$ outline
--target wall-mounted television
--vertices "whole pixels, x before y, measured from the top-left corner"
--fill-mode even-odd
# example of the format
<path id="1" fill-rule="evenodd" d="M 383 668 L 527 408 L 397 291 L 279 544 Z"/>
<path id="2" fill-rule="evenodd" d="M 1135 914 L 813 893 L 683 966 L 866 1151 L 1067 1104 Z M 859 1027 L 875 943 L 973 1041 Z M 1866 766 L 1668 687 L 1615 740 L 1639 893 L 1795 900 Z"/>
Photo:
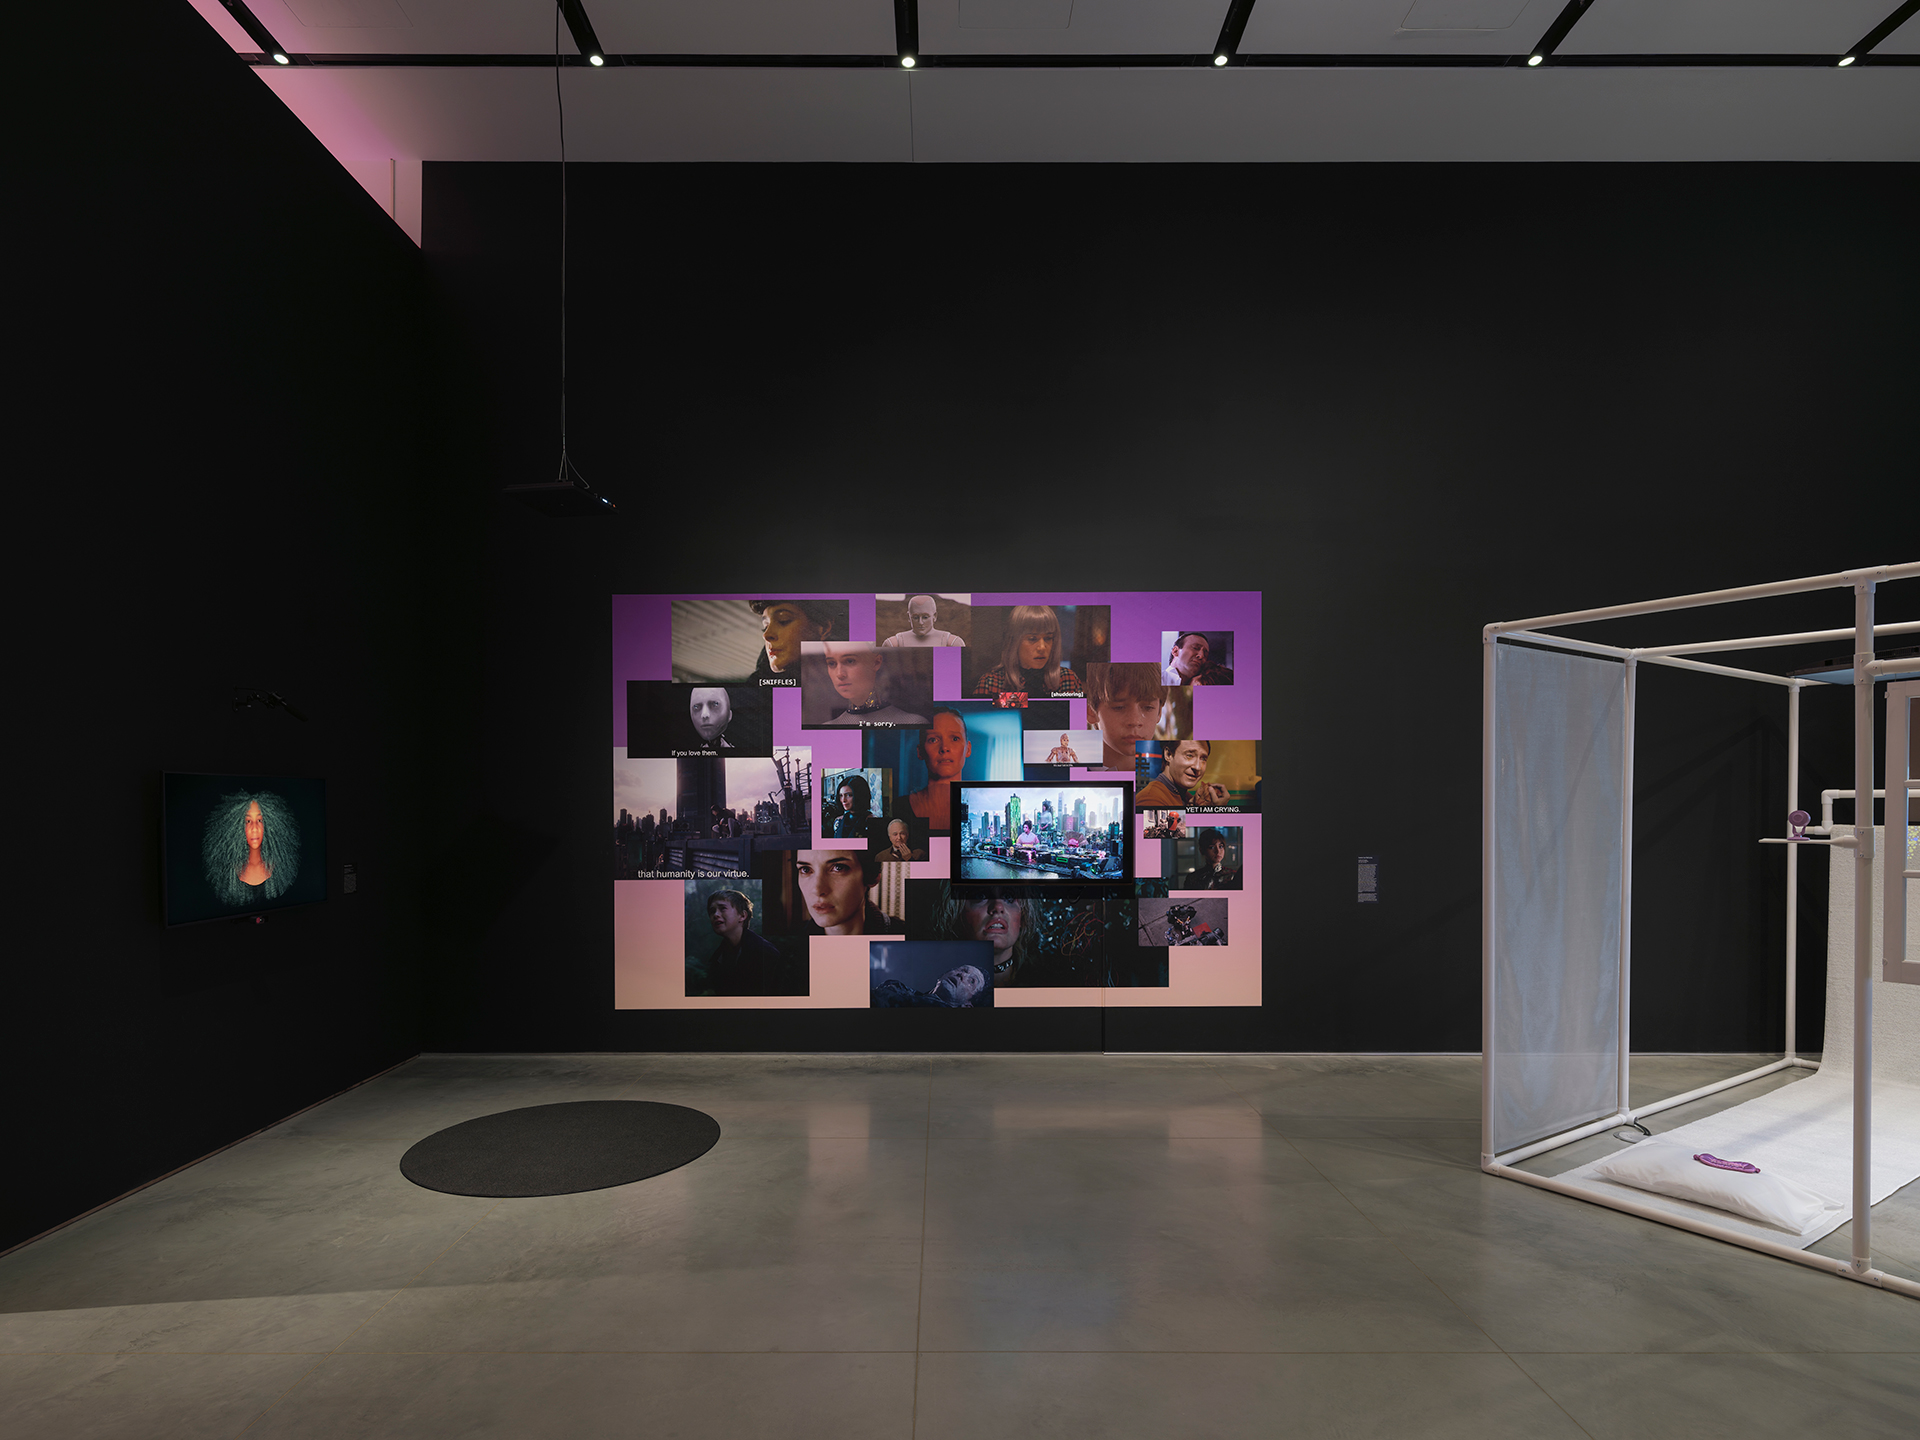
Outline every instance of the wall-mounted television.
<path id="1" fill-rule="evenodd" d="M 163 874 L 165 922 L 176 925 L 255 915 L 272 910 L 320 902 L 327 899 L 326 792 L 324 779 L 306 777 L 167 773 L 163 775 Z"/>
<path id="2" fill-rule="evenodd" d="M 1128 883 L 1134 875 L 1132 785 L 1124 782 L 1084 783 L 1048 782 L 961 784 L 952 855 L 952 878 L 957 881 L 1044 885 Z"/>

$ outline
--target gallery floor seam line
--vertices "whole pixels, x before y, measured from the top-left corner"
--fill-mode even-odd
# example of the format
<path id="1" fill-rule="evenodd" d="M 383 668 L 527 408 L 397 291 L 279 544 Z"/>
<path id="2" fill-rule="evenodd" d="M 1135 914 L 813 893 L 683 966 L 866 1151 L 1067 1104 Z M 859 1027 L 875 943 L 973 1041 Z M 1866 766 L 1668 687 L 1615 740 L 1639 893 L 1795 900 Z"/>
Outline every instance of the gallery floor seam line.
<path id="1" fill-rule="evenodd" d="M 921 1228 L 919 1262 L 916 1289 L 916 1320 L 913 1371 L 910 1400 L 910 1440 L 917 1435 L 918 1374 L 924 1306 L 924 1291 L 926 1267 L 927 1216 L 930 1202 L 930 1175 L 933 1134 L 933 1094 L 936 1062 L 930 1057 L 927 1062 L 926 1103 L 926 1126 L 924 1135 Z"/>
<path id="2" fill-rule="evenodd" d="M 1326 1185 L 1347 1204 L 1350 1210 L 1380 1238 L 1391 1242 L 1391 1238 L 1381 1225 L 1363 1210 L 1355 1201 L 1294 1143 L 1294 1137 L 1271 1131 L 1266 1118 L 1244 1094 L 1236 1090 L 1234 1095 L 1260 1119 L 1263 1133 L 1257 1139 L 1279 1138 L 1318 1178 L 1318 1182 Z"/>
<path id="3" fill-rule="evenodd" d="M 1389 1356 L 1544 1358 L 1648 1358 L 1675 1359 L 1880 1357 L 1901 1358 L 1920 1356 L 1920 1349 L 1726 1350 L 1586 1350 L 1554 1351 L 1406 1348 L 1382 1349 L 1069 1349 L 1032 1347 L 1019 1349 L 961 1349 L 928 1347 L 920 1350 L 737 1350 L 431 1350 L 415 1349 L 311 1351 L 119 1351 L 41 1350 L 0 1352 L 0 1364 L 10 1359 L 57 1357 L 171 1360 L 228 1356 L 239 1358 L 313 1356 L 317 1359 L 377 1356 L 461 1357 L 466 1356 L 606 1356 L 659 1357 L 722 1356 L 738 1358 L 811 1356 L 1026 1355 L 1374 1357 Z"/>
<path id="4" fill-rule="evenodd" d="M 410 1289 L 436 1264 L 500 1206 L 496 1203 L 474 1218 L 463 1230 L 402 1286 L 395 1290 L 370 1312 L 330 1351 L 323 1354 L 269 1404 L 257 1413 L 236 1433 L 243 1435 L 287 1398 L 318 1370 L 325 1360 L 343 1352 L 346 1344 L 401 1294 Z"/>
<path id="5" fill-rule="evenodd" d="M 1506 1362 L 1581 1433 L 1594 1440 L 1593 1432 L 1580 1422 L 1540 1380 L 1521 1365 L 1516 1357 L 1503 1349 L 1501 1353 Z"/>
<path id="6" fill-rule="evenodd" d="M 1498 1354 L 1507 1355 L 1506 1350 L 1454 1296 L 1408 1254 L 1395 1237 L 1391 1234 L 1370 1215 L 1308 1156 L 1295 1144 L 1293 1138 L 1282 1135 L 1281 1140 L 1306 1164 L 1367 1223 L 1377 1231 L 1391 1250 L 1396 1254 L 1440 1296 L 1452 1307 L 1454 1311 L 1487 1341 Z M 1590 1434 L 1577 1422 L 1572 1422 L 1585 1434 Z M 1538 1387 L 1538 1382 L 1528 1375 L 1527 1379 Z M 1262 1123 L 1264 1128 L 1267 1122 L 1263 1114 Z M 1248 1099 L 1248 1106 L 1257 1110 Z M 1507 1359 L 1512 1363 L 1512 1357 L 1508 1354 Z M 1563 1408 L 1555 1401 L 1556 1408 Z"/>

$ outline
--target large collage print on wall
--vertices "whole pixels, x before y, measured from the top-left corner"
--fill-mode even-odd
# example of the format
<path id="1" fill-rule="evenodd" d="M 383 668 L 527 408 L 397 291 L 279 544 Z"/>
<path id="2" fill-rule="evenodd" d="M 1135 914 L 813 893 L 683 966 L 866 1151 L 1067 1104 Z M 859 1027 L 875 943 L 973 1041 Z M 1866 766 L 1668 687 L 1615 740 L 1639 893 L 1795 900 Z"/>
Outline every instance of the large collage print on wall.
<path id="1" fill-rule="evenodd" d="M 613 597 L 613 854 L 616 1008 L 939 1008 L 1259 1005 L 1261 937 L 1260 596 L 1257 591 Z"/>

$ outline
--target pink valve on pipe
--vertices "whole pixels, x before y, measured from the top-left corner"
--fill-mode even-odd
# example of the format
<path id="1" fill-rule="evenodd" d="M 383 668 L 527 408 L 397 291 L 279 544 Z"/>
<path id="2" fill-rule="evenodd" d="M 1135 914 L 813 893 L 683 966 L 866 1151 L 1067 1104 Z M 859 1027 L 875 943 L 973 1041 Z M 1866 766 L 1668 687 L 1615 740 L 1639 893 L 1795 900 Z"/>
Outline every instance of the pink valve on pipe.
<path id="1" fill-rule="evenodd" d="M 1693 1155 L 1695 1161 L 1715 1168 L 1749 1174 L 1757 1174 L 1761 1173 L 1758 1167 L 1747 1162 L 1724 1160 L 1705 1152 Z"/>

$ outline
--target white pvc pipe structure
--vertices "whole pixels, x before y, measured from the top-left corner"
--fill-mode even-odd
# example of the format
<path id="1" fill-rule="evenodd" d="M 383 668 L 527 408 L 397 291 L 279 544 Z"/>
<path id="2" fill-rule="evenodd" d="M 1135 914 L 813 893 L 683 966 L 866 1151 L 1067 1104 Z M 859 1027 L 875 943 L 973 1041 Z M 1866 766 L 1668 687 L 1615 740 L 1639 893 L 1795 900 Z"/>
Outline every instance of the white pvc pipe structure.
<path id="1" fill-rule="evenodd" d="M 1855 884 L 1853 927 L 1854 1004 L 1852 1258 L 1843 1262 L 1621 1198 L 1598 1196 L 1514 1167 L 1518 1162 L 1630 1121 L 1796 1066 L 1814 1067 L 1796 1053 L 1798 843 L 1788 843 L 1785 1055 L 1780 1061 L 1646 1105 L 1632 1106 L 1629 1095 L 1633 776 L 1637 665 L 1644 662 L 1781 686 L 1788 689 L 1788 810 L 1798 809 L 1801 679 L 1682 658 L 1689 653 L 1765 648 L 1852 637 L 1854 644 L 1854 795 L 1875 797 L 1873 703 L 1876 677 L 1913 670 L 1915 659 L 1875 660 L 1874 636 L 1920 632 L 1920 621 L 1875 626 L 1874 605 L 1878 584 L 1920 576 L 1920 561 L 1492 624 L 1483 628 L 1482 963 L 1483 1084 L 1481 1166 L 1485 1171 L 1919 1298 L 1920 1285 L 1874 1269 L 1871 1254 L 1872 901 L 1875 865 L 1871 799 L 1857 809 L 1854 838 L 1815 842 L 1854 850 Z M 1621 659 L 1624 673 L 1616 1113 L 1496 1155 L 1493 1098 L 1496 1087 L 1496 783 L 1498 755 L 1495 707 L 1498 646 L 1501 640 Z M 1545 628 L 1815 591 L 1847 588 L 1854 596 L 1854 625 L 1846 630 L 1800 632 L 1634 650 L 1540 632 Z M 1845 791 L 1822 794 L 1823 830 L 1831 829 L 1831 801 Z M 1902 872 L 1889 865 L 1888 885 Z"/>
<path id="2" fill-rule="evenodd" d="M 1853 1193 L 1852 1268 L 1863 1275 L 1872 1269 L 1870 1240 L 1871 1208 L 1872 1002 L 1874 977 L 1871 966 L 1874 829 L 1870 798 L 1856 815 L 1854 831 L 1854 908 Z M 1855 581 L 1854 787 L 1857 795 L 1870 797 L 1874 786 L 1873 665 L 1875 580 L 1863 576 Z"/>

